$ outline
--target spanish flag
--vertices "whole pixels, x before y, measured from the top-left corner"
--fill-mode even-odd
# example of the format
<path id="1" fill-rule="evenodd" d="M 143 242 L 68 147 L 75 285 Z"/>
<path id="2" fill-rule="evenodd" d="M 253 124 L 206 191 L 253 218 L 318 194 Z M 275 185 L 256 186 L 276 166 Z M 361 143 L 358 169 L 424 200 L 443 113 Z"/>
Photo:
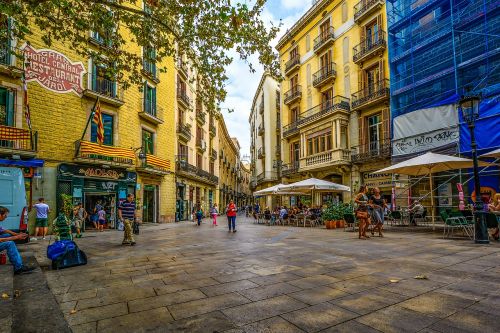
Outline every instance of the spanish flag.
<path id="1" fill-rule="evenodd" d="M 101 146 L 104 142 L 104 129 L 102 117 L 102 111 L 101 109 L 99 100 L 98 99 L 94 110 L 93 122 L 97 125 L 97 143 Z"/>

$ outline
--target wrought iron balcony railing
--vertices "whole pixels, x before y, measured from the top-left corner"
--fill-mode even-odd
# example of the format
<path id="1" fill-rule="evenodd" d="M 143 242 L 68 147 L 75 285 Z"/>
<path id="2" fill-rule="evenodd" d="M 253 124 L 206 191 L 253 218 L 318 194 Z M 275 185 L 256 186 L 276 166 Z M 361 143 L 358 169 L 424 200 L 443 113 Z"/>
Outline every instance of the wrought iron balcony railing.
<path id="1" fill-rule="evenodd" d="M 314 51 L 317 52 L 321 51 L 323 48 L 331 44 L 334 40 L 334 29 L 331 25 L 326 31 L 320 33 L 318 37 L 314 39 Z"/>
<path id="2" fill-rule="evenodd" d="M 331 99 L 323 102 L 320 104 L 312 108 L 305 111 L 299 115 L 298 126 L 310 123 L 320 119 L 337 111 L 342 111 L 349 112 L 350 108 L 349 99 L 345 97 L 337 95 Z"/>
<path id="3" fill-rule="evenodd" d="M 218 155 L 216 150 L 213 148 L 211 148 L 210 153 L 210 157 L 212 160 L 216 160 Z"/>
<path id="4" fill-rule="evenodd" d="M 355 63 L 359 63 L 375 55 L 380 51 L 385 50 L 387 41 L 386 36 L 386 32 L 382 30 L 377 30 L 374 34 L 363 39 L 360 44 L 356 45 L 353 49 L 353 60 Z"/>
<path id="5" fill-rule="evenodd" d="M 388 78 L 380 81 L 376 82 L 361 90 L 357 92 L 352 94 L 352 109 L 357 110 L 361 108 L 388 99 L 390 95 L 390 89 L 389 91 L 390 84 Z"/>
<path id="6" fill-rule="evenodd" d="M 322 67 L 320 70 L 313 74 L 313 82 L 312 82 L 314 87 L 320 87 L 334 79 L 336 76 L 336 64 L 332 62 L 326 66 Z"/>
<path id="7" fill-rule="evenodd" d="M 300 65 L 300 55 L 296 54 L 298 55 L 293 56 L 290 60 L 286 62 L 285 67 L 285 75 L 289 75 L 293 70 L 297 69 Z"/>
<path id="8" fill-rule="evenodd" d="M 92 73 L 84 75 L 84 82 L 87 85 L 84 94 L 90 97 L 98 97 L 107 102 L 114 104 L 120 105 L 124 104 L 123 90 L 116 81 L 109 79 L 94 72 Z"/>
<path id="9" fill-rule="evenodd" d="M 204 125 L 206 122 L 206 113 L 200 110 L 197 110 L 196 113 L 196 120 L 202 125 Z"/>
<path id="10" fill-rule="evenodd" d="M 294 121 L 289 124 L 284 126 L 282 136 L 283 134 L 283 138 L 286 138 L 293 135 L 298 133 L 298 121 Z"/>
<path id="11" fill-rule="evenodd" d="M 263 159 L 265 156 L 265 151 L 264 147 L 262 147 L 258 149 L 258 159 Z"/>
<path id="12" fill-rule="evenodd" d="M 283 103 L 288 105 L 299 99 L 301 99 L 302 93 L 302 89 L 301 85 L 297 85 L 295 86 L 294 86 L 284 94 L 284 99 Z"/>
<path id="13" fill-rule="evenodd" d="M 380 9 L 383 5 L 384 4 L 384 0 L 363 0 L 359 2 L 354 6 L 354 21 L 357 22 L 361 21 L 364 17 L 366 17 L 372 13 L 376 10 Z"/>
<path id="14" fill-rule="evenodd" d="M 354 147 L 353 148 L 351 154 L 351 159 L 353 163 L 360 163 L 369 161 L 379 159 L 387 158 L 391 156 L 391 143 L 390 139 L 385 139 Z"/>
<path id="15" fill-rule="evenodd" d="M 176 171 L 185 175 L 198 179 L 200 179 L 211 184 L 216 185 L 218 182 L 218 177 L 202 169 L 188 163 L 187 159 L 183 159 L 178 157 L 176 164 Z"/>
<path id="16" fill-rule="evenodd" d="M 177 98 L 179 102 L 187 108 L 191 107 L 191 101 L 188 95 L 187 94 L 186 90 L 182 89 L 177 89 Z"/>
<path id="17" fill-rule="evenodd" d="M 282 176 L 289 176 L 294 174 L 298 172 L 300 163 L 297 161 L 286 164 L 283 164 L 282 167 Z"/>
<path id="18" fill-rule="evenodd" d="M 215 137 L 216 135 L 216 127 L 212 121 L 210 121 L 209 124 L 209 132 L 212 137 Z"/>
<path id="19" fill-rule="evenodd" d="M 186 140 L 184 141 L 189 141 L 191 138 L 191 126 L 187 124 L 179 123 L 177 127 L 177 132 L 179 135 L 180 136 Z"/>

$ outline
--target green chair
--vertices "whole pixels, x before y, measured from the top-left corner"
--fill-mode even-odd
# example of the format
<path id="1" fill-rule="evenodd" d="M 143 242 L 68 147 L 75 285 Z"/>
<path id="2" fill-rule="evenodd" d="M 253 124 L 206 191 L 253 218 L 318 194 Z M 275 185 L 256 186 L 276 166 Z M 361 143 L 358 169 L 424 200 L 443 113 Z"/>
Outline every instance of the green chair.
<path id="1" fill-rule="evenodd" d="M 440 213 L 440 217 L 441 217 L 444 223 L 443 239 L 445 236 L 449 237 L 453 235 L 453 229 L 461 229 L 464 233 L 466 235 L 470 238 L 472 237 L 472 233 L 470 227 L 470 225 L 466 218 L 458 212 L 451 212 L 449 213 L 443 209 Z"/>

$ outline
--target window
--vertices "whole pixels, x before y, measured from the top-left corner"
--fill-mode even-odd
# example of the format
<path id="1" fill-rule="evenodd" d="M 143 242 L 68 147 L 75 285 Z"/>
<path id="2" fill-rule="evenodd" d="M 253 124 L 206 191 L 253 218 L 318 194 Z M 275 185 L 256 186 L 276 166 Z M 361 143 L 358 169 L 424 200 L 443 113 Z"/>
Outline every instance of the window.
<path id="1" fill-rule="evenodd" d="M 343 63 L 346 64 L 349 62 L 349 38 L 347 37 L 346 36 L 343 40 Z"/>
<path id="2" fill-rule="evenodd" d="M 117 90 L 116 81 L 110 77 L 110 75 L 107 71 L 107 66 L 103 64 L 97 64 L 93 61 L 92 67 L 91 86 L 92 90 L 100 94 L 114 98 L 118 97 L 117 96 Z"/>
<path id="3" fill-rule="evenodd" d="M 112 115 L 110 115 L 102 113 L 102 118 L 104 130 L 104 139 L 103 144 L 112 146 L 113 144 L 113 133 L 114 119 Z M 97 142 L 97 124 L 95 124 L 92 120 L 91 125 L 91 142 Z"/>
<path id="4" fill-rule="evenodd" d="M 108 13 L 109 19 L 103 18 L 105 19 L 98 21 L 102 23 L 107 22 L 106 24 L 100 24 L 96 23 L 92 32 L 91 33 L 91 38 L 96 42 L 104 46 L 111 47 L 113 46 L 113 36 L 117 27 L 112 26 L 114 19 L 112 19 L 113 14 L 110 10 Z"/>
<path id="5" fill-rule="evenodd" d="M 157 88 L 149 86 L 146 82 L 145 84 L 144 91 L 144 112 L 153 116 L 156 116 L 157 111 L 156 102 L 156 89 Z"/>
<path id="6" fill-rule="evenodd" d="M 290 87 L 291 91 L 292 89 L 294 90 L 298 85 L 298 75 L 293 76 L 290 80 Z"/>
<path id="7" fill-rule="evenodd" d="M 185 111 L 181 109 L 178 109 L 178 124 L 180 125 L 184 125 L 185 123 Z"/>
<path id="8" fill-rule="evenodd" d="M 377 20 L 376 20 L 371 23 L 370 23 L 365 26 L 366 45 L 369 49 L 372 45 L 377 43 L 379 38 L 380 28 Z"/>
<path id="9" fill-rule="evenodd" d="M 321 74 L 323 75 L 327 73 L 328 71 L 328 66 L 331 64 L 332 60 L 332 51 L 330 50 L 329 49 L 326 53 L 320 56 L 320 64 Z"/>
<path id="10" fill-rule="evenodd" d="M 186 162 L 188 162 L 188 147 L 185 145 L 179 143 L 178 148 L 178 160 Z"/>
<path id="11" fill-rule="evenodd" d="M 366 86 L 368 89 L 368 93 L 370 94 L 374 93 L 376 84 L 378 81 L 380 74 L 379 68 L 377 65 L 366 70 Z"/>
<path id="12" fill-rule="evenodd" d="M 143 50 L 143 68 L 145 72 L 146 72 L 154 78 L 156 78 L 156 52 L 154 48 L 152 47 L 145 47 Z"/>
<path id="13" fill-rule="evenodd" d="M 144 151 L 144 153 L 149 154 L 154 154 L 154 135 L 153 133 L 143 129 L 142 132 L 142 143 Z"/>
<path id="14" fill-rule="evenodd" d="M 330 25 L 330 21 L 329 19 L 320 25 L 320 39 L 323 40 L 327 39 L 329 36 Z"/>
<path id="15" fill-rule="evenodd" d="M 14 126 L 14 92 L 8 90 L 4 88 L 0 88 L 0 125 L 10 126 Z"/>
<path id="16" fill-rule="evenodd" d="M 342 23 L 345 23 L 347 21 L 348 15 L 348 8 L 347 3 L 345 0 L 342 4 Z"/>
<path id="17" fill-rule="evenodd" d="M 209 166 L 209 170 L 210 174 L 214 175 L 215 173 L 215 169 L 214 162 L 211 161 Z"/>
<path id="18" fill-rule="evenodd" d="M 307 155 L 312 155 L 328 151 L 332 149 L 332 133 L 330 129 L 328 130 L 322 131 L 315 133 L 311 135 L 307 138 Z"/>
<path id="19" fill-rule="evenodd" d="M 347 127 L 345 126 L 341 126 L 340 131 L 340 148 L 345 149 L 347 148 Z"/>
<path id="20" fill-rule="evenodd" d="M 368 135 L 369 147 L 370 151 L 377 150 L 379 149 L 379 141 L 381 140 L 382 136 L 382 123 L 381 114 L 379 114 L 372 116 L 368 117 L 367 122 L 368 120 Z"/>
<path id="21" fill-rule="evenodd" d="M 290 53 L 290 59 L 294 59 L 294 58 L 299 56 L 298 50 L 298 46 L 297 46 L 291 50 Z"/>
<path id="22" fill-rule="evenodd" d="M 297 121 L 299 117 L 299 111 L 298 107 L 295 107 L 290 110 L 290 123 Z"/>
<path id="23" fill-rule="evenodd" d="M 196 166 L 200 169 L 204 168 L 203 167 L 203 158 L 201 154 L 197 154 L 196 159 Z"/>

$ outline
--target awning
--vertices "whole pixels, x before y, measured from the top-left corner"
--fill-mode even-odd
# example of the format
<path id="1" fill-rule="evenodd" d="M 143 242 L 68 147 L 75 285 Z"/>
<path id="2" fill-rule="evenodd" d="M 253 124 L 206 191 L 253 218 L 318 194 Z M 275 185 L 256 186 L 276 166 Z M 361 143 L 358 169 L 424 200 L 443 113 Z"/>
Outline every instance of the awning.
<path id="1" fill-rule="evenodd" d="M 44 160 L 39 159 L 23 160 L 0 159 L 0 165 L 8 165 L 22 167 L 43 167 L 44 164 Z"/>

